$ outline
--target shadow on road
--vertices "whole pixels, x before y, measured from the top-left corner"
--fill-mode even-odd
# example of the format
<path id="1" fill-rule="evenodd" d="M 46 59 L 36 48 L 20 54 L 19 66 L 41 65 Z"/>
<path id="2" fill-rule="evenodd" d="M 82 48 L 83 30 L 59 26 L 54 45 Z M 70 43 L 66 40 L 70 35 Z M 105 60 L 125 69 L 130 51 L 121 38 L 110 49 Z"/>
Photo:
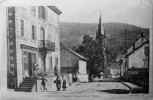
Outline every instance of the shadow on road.
<path id="1" fill-rule="evenodd" d="M 97 90 L 97 92 L 104 92 L 112 94 L 129 94 L 130 92 L 130 90 L 120 89 L 110 89 L 108 90 Z"/>

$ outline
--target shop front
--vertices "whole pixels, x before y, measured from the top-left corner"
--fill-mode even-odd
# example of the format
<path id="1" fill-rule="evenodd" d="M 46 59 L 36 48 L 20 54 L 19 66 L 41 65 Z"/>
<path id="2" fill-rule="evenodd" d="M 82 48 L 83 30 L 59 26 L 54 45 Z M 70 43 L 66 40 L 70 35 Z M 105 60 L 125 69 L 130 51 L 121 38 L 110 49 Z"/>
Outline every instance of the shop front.
<path id="1" fill-rule="evenodd" d="M 31 77 L 32 76 L 35 69 L 35 64 L 37 64 L 37 48 L 26 46 L 25 45 L 23 49 L 23 45 L 22 47 L 22 74 L 23 78 L 27 77 Z"/>

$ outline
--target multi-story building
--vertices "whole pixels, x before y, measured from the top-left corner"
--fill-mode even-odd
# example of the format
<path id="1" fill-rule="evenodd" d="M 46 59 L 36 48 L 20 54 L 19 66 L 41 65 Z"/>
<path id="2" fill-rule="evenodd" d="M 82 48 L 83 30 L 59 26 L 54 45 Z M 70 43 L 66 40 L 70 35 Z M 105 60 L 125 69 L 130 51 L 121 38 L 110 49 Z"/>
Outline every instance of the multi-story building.
<path id="1" fill-rule="evenodd" d="M 30 6 L 22 7 L 8 7 L 8 87 L 11 88 L 17 88 L 22 83 L 25 78 L 26 77 L 30 77 L 33 75 L 34 67 L 35 62 L 39 65 L 39 69 L 41 73 L 45 73 L 49 76 L 54 76 L 54 68 L 56 64 L 56 69 L 60 69 L 60 41 L 59 20 L 59 15 L 62 13 L 57 7 L 53 6 Z M 58 74 L 60 73 L 55 73 Z"/>

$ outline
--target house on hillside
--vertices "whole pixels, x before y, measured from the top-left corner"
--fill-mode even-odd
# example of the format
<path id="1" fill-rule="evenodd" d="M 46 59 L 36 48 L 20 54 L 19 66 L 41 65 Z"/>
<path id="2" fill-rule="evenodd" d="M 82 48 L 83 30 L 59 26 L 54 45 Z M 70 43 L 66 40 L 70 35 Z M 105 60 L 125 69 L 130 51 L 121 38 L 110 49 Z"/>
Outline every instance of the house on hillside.
<path id="1" fill-rule="evenodd" d="M 124 69 L 124 76 L 126 79 L 139 84 L 143 85 L 148 86 L 149 80 L 149 41 L 148 37 L 145 37 L 142 32 L 141 36 L 139 36 L 133 44 L 129 47 L 124 55 L 124 57 L 122 65 L 123 68 L 121 69 Z"/>
<path id="2" fill-rule="evenodd" d="M 88 82 L 87 66 L 87 58 L 84 57 L 72 50 L 66 47 L 61 43 L 60 44 L 61 48 L 60 51 L 61 57 L 60 55 L 61 65 L 60 63 L 61 67 L 61 75 L 63 75 L 67 77 L 67 78 L 69 77 L 70 84 L 71 83 L 77 81 L 76 78 L 78 78 L 80 82 Z"/>

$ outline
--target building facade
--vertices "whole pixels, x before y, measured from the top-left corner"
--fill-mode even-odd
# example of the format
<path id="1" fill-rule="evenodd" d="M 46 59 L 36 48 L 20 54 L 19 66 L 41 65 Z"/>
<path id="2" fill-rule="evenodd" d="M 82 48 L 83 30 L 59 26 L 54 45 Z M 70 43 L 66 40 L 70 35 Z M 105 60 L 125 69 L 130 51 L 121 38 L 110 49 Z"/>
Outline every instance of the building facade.
<path id="1" fill-rule="evenodd" d="M 39 69 L 41 73 L 45 73 L 48 75 L 54 76 L 54 70 L 55 64 L 60 70 L 60 43 L 59 45 L 60 40 L 59 21 L 59 16 L 62 12 L 57 8 L 54 6 L 29 6 L 23 7 L 8 7 L 8 71 L 7 69 L 8 75 L 8 87 L 11 88 L 17 88 L 22 82 L 25 77 L 30 77 L 33 75 L 34 71 L 34 64 L 38 64 L 39 65 Z"/>
<path id="2" fill-rule="evenodd" d="M 123 76 L 126 80 L 130 80 L 130 81 L 146 86 L 150 85 L 148 84 L 149 82 L 149 42 L 148 38 L 143 35 L 143 32 L 140 37 L 138 37 L 134 43 L 129 48 L 124 56 L 123 62 L 121 66 L 123 68 L 121 68 L 122 70 L 121 71 Z"/>
<path id="3" fill-rule="evenodd" d="M 84 57 L 72 50 L 66 47 L 61 43 L 61 54 L 60 52 L 61 56 L 60 55 L 61 59 L 61 74 L 66 76 L 70 77 L 70 83 L 77 81 L 76 79 L 75 81 L 76 77 L 80 80 L 80 82 L 88 82 L 87 66 L 86 63 L 87 65 L 87 58 Z"/>

